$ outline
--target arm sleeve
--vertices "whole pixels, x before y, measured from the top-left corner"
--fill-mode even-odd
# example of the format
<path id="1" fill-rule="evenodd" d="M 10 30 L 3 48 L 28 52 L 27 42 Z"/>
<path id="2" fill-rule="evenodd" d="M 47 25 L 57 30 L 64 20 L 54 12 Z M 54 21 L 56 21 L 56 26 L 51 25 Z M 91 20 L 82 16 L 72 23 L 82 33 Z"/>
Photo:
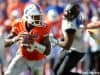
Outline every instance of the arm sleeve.
<path id="1" fill-rule="evenodd" d="M 63 20 L 62 23 L 62 32 L 65 37 L 66 35 L 66 31 L 69 30 L 67 31 L 71 30 L 75 30 L 76 32 L 76 28 L 77 28 L 75 24 L 76 24 L 75 21 L 72 21 L 68 22 L 67 20 Z"/>

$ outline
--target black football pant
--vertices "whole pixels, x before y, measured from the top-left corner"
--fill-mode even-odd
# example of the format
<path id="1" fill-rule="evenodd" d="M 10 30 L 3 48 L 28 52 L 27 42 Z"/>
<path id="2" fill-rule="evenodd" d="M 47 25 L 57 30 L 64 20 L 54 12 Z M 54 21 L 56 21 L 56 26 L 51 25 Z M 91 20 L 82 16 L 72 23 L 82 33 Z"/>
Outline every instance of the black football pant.
<path id="1" fill-rule="evenodd" d="M 61 54 L 59 58 L 59 61 L 54 64 L 53 70 L 55 74 L 56 75 L 81 75 L 77 73 L 72 73 L 70 72 L 73 67 L 75 67 L 80 60 L 84 55 L 84 53 L 80 53 L 75 51 L 70 52 L 72 53 L 66 53 L 68 52 L 65 51 L 61 52 Z"/>
<path id="2" fill-rule="evenodd" d="M 95 68 L 96 72 L 100 72 L 100 51 L 96 51 L 98 52 L 91 52 L 90 55 L 90 70 L 94 70 L 92 69 Z"/>

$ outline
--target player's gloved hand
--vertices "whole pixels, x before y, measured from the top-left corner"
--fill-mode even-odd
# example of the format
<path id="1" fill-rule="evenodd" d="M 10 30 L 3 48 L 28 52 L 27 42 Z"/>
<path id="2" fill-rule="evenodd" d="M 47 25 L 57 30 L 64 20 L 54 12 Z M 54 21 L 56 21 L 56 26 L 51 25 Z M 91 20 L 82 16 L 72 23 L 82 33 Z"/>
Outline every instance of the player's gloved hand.
<path id="1" fill-rule="evenodd" d="M 51 32 L 49 35 L 49 39 L 53 46 L 57 45 L 58 44 L 58 40 L 54 38 L 53 34 Z"/>
<path id="2" fill-rule="evenodd" d="M 29 47 L 34 44 L 34 37 L 28 33 L 26 32 L 21 34 L 17 37 L 20 37 L 20 46 L 25 47 L 25 48 Z"/>
<path id="3" fill-rule="evenodd" d="M 19 33 L 19 34 L 11 40 L 14 42 L 24 39 L 22 37 L 28 34 L 27 32 L 22 32 L 24 33 Z"/>

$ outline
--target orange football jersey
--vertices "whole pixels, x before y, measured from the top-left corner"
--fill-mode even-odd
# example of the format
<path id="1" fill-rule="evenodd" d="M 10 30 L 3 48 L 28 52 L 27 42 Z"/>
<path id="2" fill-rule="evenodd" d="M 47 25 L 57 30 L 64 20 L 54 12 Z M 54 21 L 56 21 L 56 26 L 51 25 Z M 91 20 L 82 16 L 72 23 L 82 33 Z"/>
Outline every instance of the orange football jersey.
<path id="1" fill-rule="evenodd" d="M 34 36 L 35 36 L 35 40 L 33 40 L 39 43 L 41 43 L 45 37 L 49 34 L 50 28 L 49 26 L 45 26 L 43 27 L 35 27 L 32 29 L 31 29 L 29 33 Z M 41 53 L 36 50 L 34 50 L 31 52 L 29 52 L 25 49 L 21 47 L 19 47 L 18 52 L 24 56 L 22 57 L 24 57 L 29 60 L 39 60 L 45 58 L 45 55 Z M 18 34 L 23 32 L 27 32 L 25 25 L 25 22 L 22 18 L 21 20 L 17 20 L 13 25 L 12 30 L 12 32 L 16 33 L 18 36 Z"/>

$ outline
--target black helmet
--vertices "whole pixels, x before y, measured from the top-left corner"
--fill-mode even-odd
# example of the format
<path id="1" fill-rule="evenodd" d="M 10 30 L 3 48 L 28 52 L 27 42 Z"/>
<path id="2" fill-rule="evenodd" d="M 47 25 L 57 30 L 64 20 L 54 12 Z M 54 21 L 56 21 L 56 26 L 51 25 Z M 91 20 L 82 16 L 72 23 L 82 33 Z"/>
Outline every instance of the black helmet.
<path id="1" fill-rule="evenodd" d="M 67 4 L 64 10 L 64 13 L 67 12 L 67 14 L 64 14 L 64 17 L 69 20 L 73 20 L 74 19 L 78 16 L 80 12 L 80 8 L 79 4 L 74 3 L 71 3 Z"/>

